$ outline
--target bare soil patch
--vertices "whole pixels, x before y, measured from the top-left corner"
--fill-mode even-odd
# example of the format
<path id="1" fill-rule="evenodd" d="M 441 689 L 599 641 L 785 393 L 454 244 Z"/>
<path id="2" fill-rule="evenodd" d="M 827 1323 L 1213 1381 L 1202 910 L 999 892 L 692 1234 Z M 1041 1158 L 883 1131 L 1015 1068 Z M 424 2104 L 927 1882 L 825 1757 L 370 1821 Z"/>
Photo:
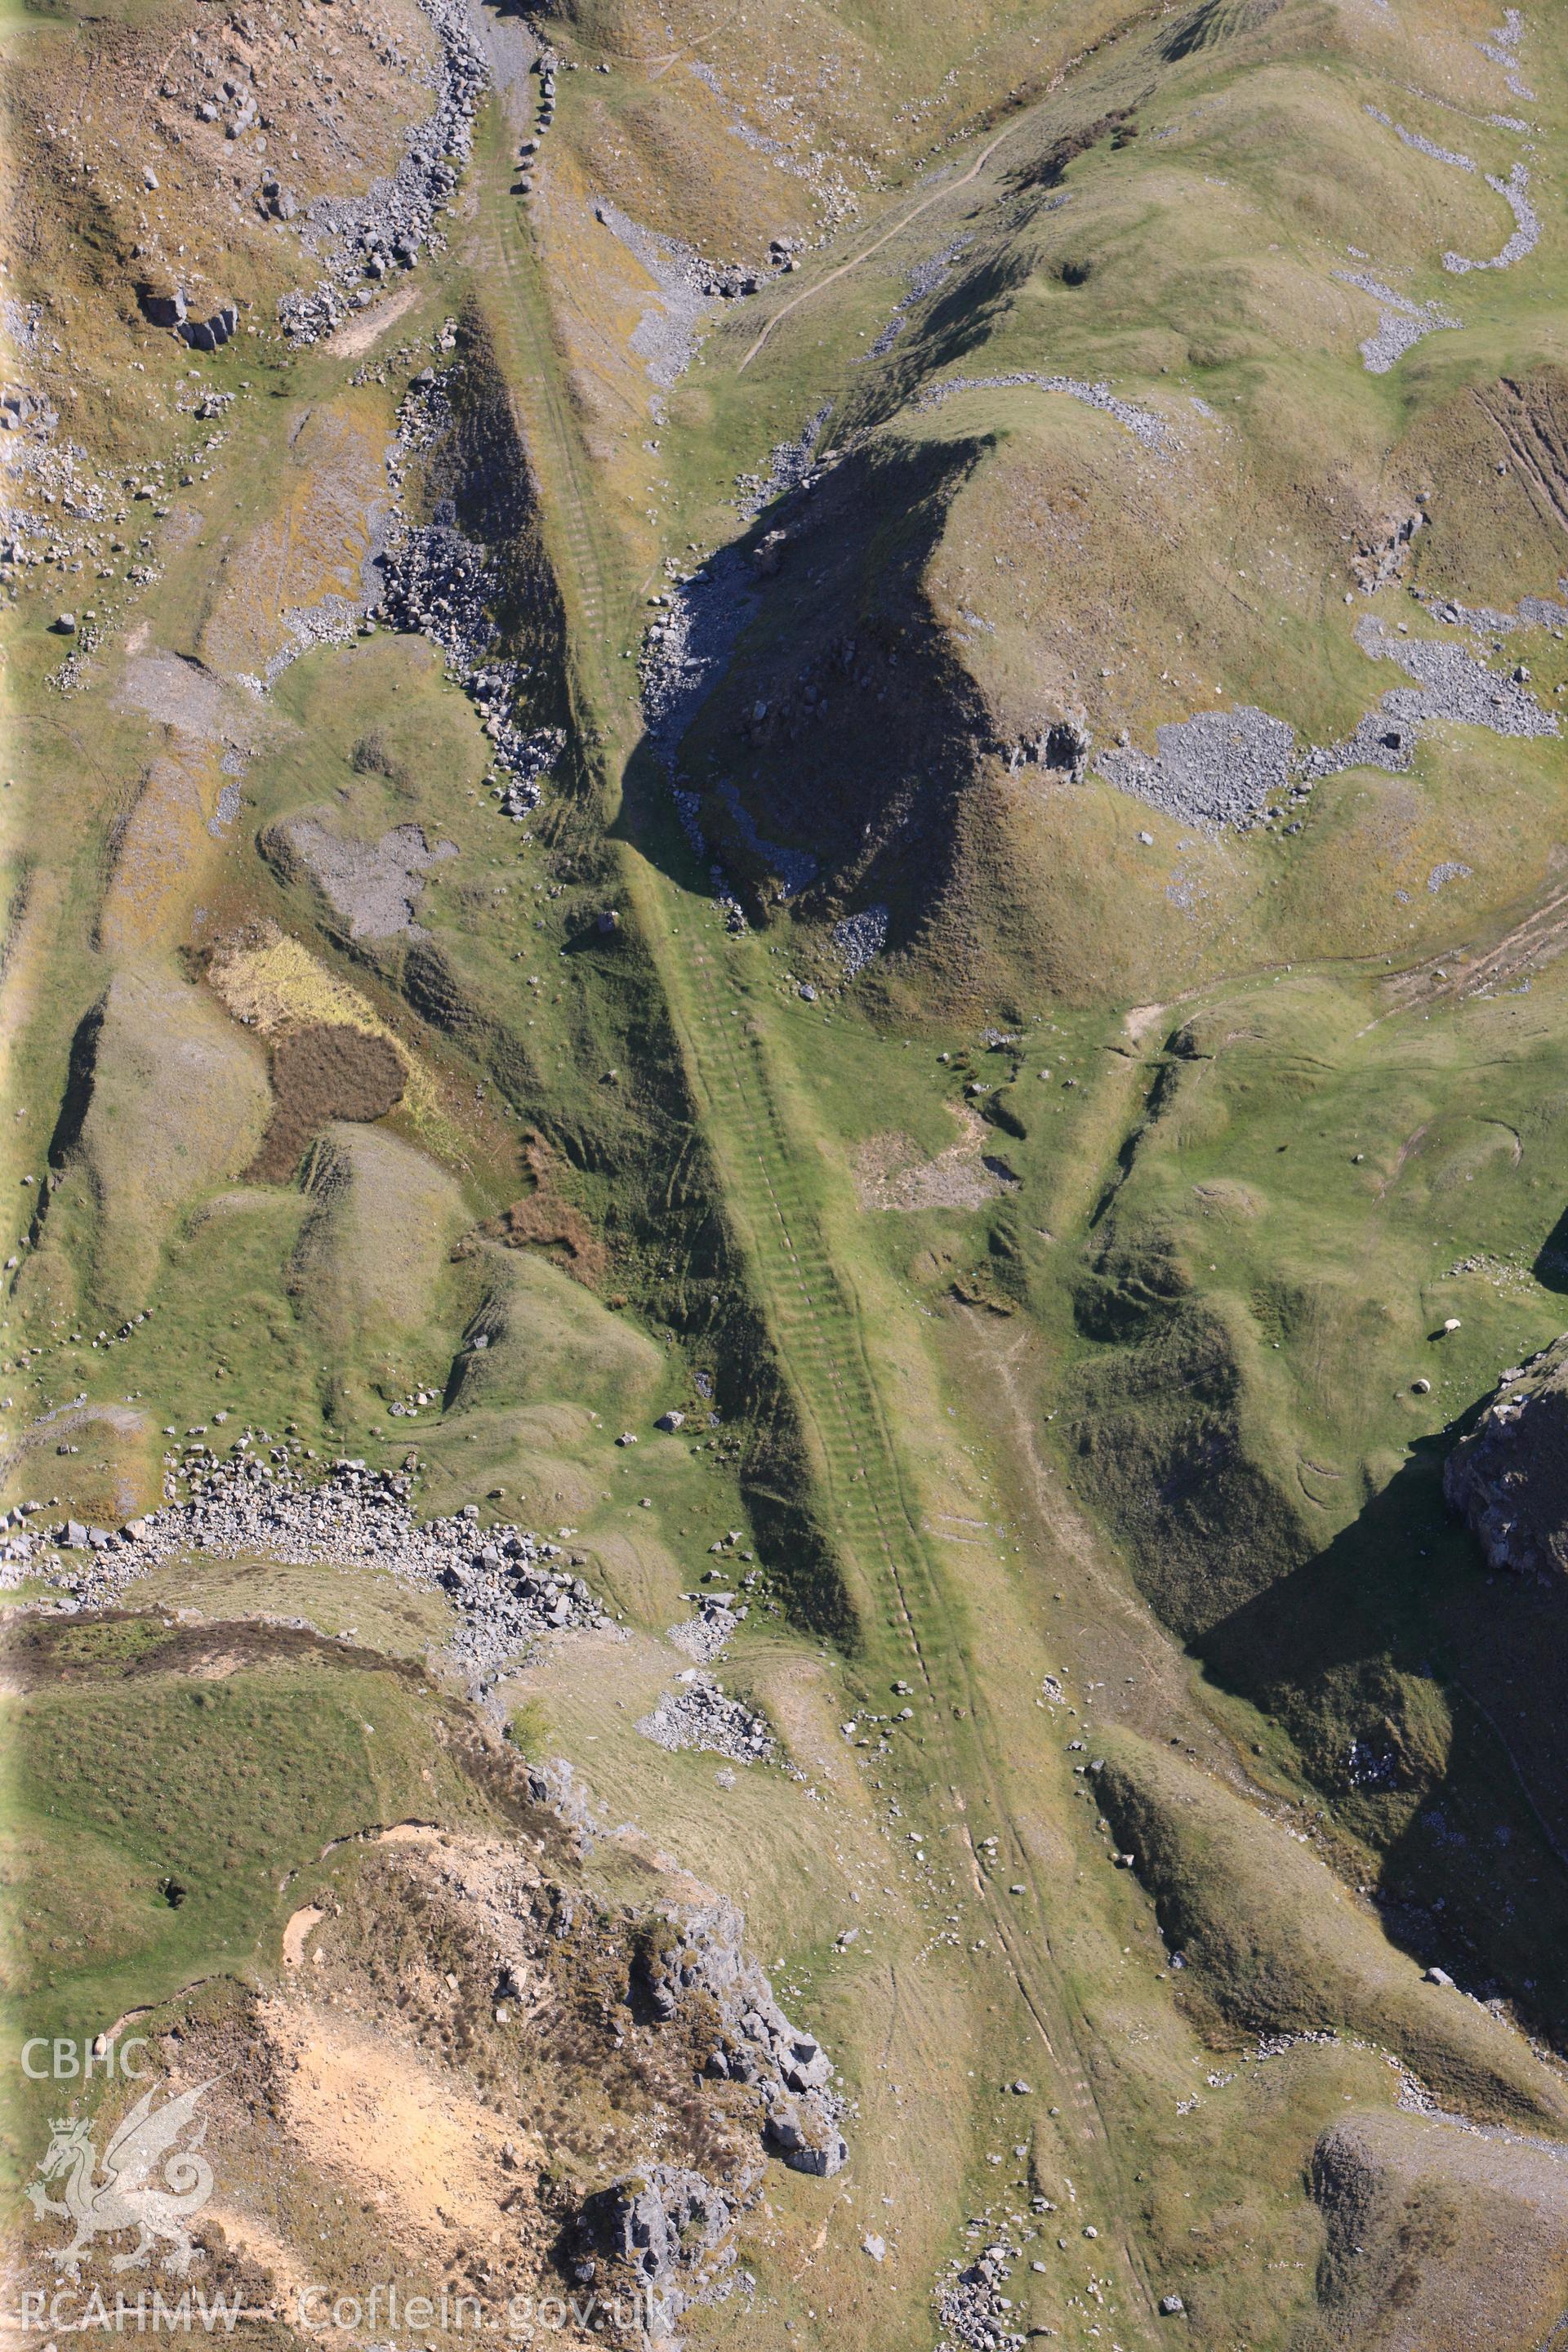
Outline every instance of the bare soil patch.
<path id="1" fill-rule="evenodd" d="M 955 1112 L 963 1131 L 960 1141 L 931 1160 L 921 1160 L 916 1144 L 897 1131 L 868 1139 L 856 1156 L 852 1172 L 861 1209 L 911 1212 L 933 1208 L 976 1209 L 986 1206 L 1000 1194 L 1016 1189 L 1017 1180 L 1003 1160 L 981 1149 L 988 1132 L 983 1121 L 965 1107 Z"/>
<path id="2" fill-rule="evenodd" d="M 540 1137 L 531 1133 L 524 1140 L 522 1159 L 534 1188 L 477 1229 L 481 1235 L 510 1248 L 539 1248 L 590 1288 L 597 1288 L 608 1267 L 608 1251 L 582 1212 L 553 1191 L 552 1157 Z"/>

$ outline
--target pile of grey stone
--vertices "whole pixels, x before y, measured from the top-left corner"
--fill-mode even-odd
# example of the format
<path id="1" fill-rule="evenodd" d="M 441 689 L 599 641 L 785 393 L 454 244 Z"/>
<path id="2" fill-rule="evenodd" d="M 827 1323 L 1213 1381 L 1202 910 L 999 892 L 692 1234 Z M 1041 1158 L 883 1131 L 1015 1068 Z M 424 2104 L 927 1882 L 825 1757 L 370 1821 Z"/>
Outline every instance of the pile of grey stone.
<path id="1" fill-rule="evenodd" d="M 488 780 L 505 815 L 520 823 L 539 804 L 544 780 L 565 747 L 565 733 L 560 728 L 527 728 L 513 714 L 515 698 L 529 672 L 521 662 L 495 657 L 490 650 L 499 633 L 490 609 L 502 592 L 501 570 L 489 549 L 466 536 L 438 508 L 437 520 L 426 525 L 410 521 L 401 502 L 409 460 L 438 447 L 456 423 L 449 387 L 461 362 L 440 373 L 426 368 L 413 379 L 399 409 L 398 428 L 386 461 L 394 501 L 381 548 L 374 561 L 381 588 L 370 609 L 399 631 L 424 635 L 444 652 L 447 671 L 473 699 L 492 746 L 493 770 Z"/>
<path id="2" fill-rule="evenodd" d="M 842 960 L 847 979 L 853 979 L 884 950 L 889 929 L 889 908 L 879 902 L 842 919 L 833 927 L 832 940 Z"/>
<path id="3" fill-rule="evenodd" d="M 908 278 L 908 289 L 865 353 L 865 362 L 886 356 L 909 322 L 910 311 L 942 285 L 958 256 L 973 242 L 973 234 L 963 232 L 937 252 L 926 257 L 912 269 Z"/>
<path id="4" fill-rule="evenodd" d="M 1409 769 L 1419 735 L 1435 723 L 1458 721 L 1510 738 L 1557 736 L 1561 723 L 1530 691 L 1529 671 L 1520 664 L 1508 676 L 1490 669 L 1471 646 L 1392 631 L 1378 614 L 1364 614 L 1354 627 L 1355 643 L 1369 658 L 1391 660 L 1416 683 L 1389 690 L 1342 742 L 1325 746 L 1301 744 L 1289 724 L 1253 706 L 1202 713 L 1158 727 L 1152 758 L 1124 742 L 1100 753 L 1095 768 L 1107 781 L 1184 823 L 1247 830 L 1292 814 L 1317 782 L 1355 767 L 1374 766 L 1397 774 Z M 1538 612 L 1563 616 L 1552 600 L 1534 600 Z M 1464 607 L 1439 608 L 1436 617 L 1453 620 Z M 1511 627 L 1510 615 L 1491 618 Z M 1284 830 L 1300 829 L 1297 817 Z"/>
<path id="5" fill-rule="evenodd" d="M 487 64 L 463 0 L 418 0 L 438 39 L 434 111 L 414 133 L 394 175 L 376 181 L 363 197 L 318 197 L 298 219 L 301 243 L 324 262 L 327 274 L 313 289 L 292 291 L 278 303 L 278 320 L 291 341 L 309 345 L 328 334 L 353 310 L 368 305 L 374 287 L 395 268 L 412 268 L 434 235 L 437 214 L 451 194 L 471 150 L 473 117 L 489 79 Z"/>
<path id="6" fill-rule="evenodd" d="M 674 1690 L 663 1694 L 652 1713 L 637 1720 L 636 1727 L 641 1735 L 669 1752 L 694 1749 L 721 1755 L 741 1763 L 765 1761 L 773 1752 L 773 1740 L 763 1720 L 729 1695 L 698 1666 L 683 1671 Z"/>
<path id="7" fill-rule="evenodd" d="M 370 1468 L 363 1460 L 341 1458 L 320 1479 L 302 1476 L 296 1450 L 285 1445 L 260 1450 L 244 1438 L 230 1455 L 221 1457 L 198 1441 L 166 1457 L 165 1507 L 112 1531 L 70 1520 L 46 1531 L 29 1511 L 0 1540 L 0 1567 L 11 1585 L 28 1574 L 50 1571 L 66 1591 L 65 1613 L 117 1605 L 134 1581 L 163 1560 L 194 1555 L 240 1557 L 258 1553 L 288 1564 L 382 1568 L 414 1588 L 446 1592 L 462 1614 L 448 1648 L 456 1663 L 479 1675 L 526 1652 L 542 1633 L 609 1626 L 584 1580 L 568 1573 L 567 1555 L 557 1546 L 508 1523 L 481 1529 L 474 1504 L 452 1517 L 421 1522 L 412 1514 L 409 1474 Z"/>
<path id="8" fill-rule="evenodd" d="M 1371 296 L 1380 305 L 1377 331 L 1362 341 L 1359 347 L 1367 373 L 1388 373 L 1405 352 L 1433 332 L 1457 330 L 1463 323 L 1436 300 L 1422 303 L 1401 294 L 1365 271 L 1335 270 L 1334 278 Z"/>
<path id="9" fill-rule="evenodd" d="M 712 1664 L 722 1653 L 748 1613 L 747 1606 L 730 1592 L 698 1592 L 681 1596 L 697 1603 L 697 1615 L 668 1629 L 668 1639 L 700 1664 Z"/>
<path id="10" fill-rule="evenodd" d="M 745 473 L 737 478 L 738 507 L 743 520 L 751 521 L 766 508 L 801 487 L 813 487 L 816 478 L 816 446 L 832 412 L 833 401 L 826 401 L 806 421 L 799 434 L 772 446 L 767 471 L 761 475 Z"/>
<path id="11" fill-rule="evenodd" d="M 946 2282 L 938 2294 L 938 2314 L 944 2334 L 938 2352 L 953 2352 L 953 2347 L 963 2347 L 963 2352 L 1016 2352 L 1026 2342 L 1025 2335 L 1011 2326 L 1010 2299 L 1004 2294 L 1017 2252 L 1006 2240 L 998 2240 Z"/>

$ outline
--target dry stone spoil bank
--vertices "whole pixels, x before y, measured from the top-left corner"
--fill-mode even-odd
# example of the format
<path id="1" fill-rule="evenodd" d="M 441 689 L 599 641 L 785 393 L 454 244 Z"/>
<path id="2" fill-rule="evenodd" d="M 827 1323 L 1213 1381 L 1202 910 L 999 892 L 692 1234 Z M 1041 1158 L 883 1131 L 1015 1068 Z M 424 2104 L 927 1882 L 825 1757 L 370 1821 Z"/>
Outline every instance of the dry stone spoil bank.
<path id="1" fill-rule="evenodd" d="M 393 177 L 377 180 L 363 197 L 320 197 L 297 222 L 302 244 L 324 263 L 327 273 L 313 289 L 289 293 L 278 303 L 278 320 L 291 341 L 308 345 L 325 338 L 353 311 L 368 306 L 379 283 L 395 268 L 412 268 L 436 232 L 436 215 L 453 192 L 471 150 L 473 117 L 489 78 L 486 58 L 471 26 L 465 0 L 417 0 L 438 37 L 434 111 L 414 133 Z"/>
<path id="2" fill-rule="evenodd" d="M 374 843 L 341 838 L 310 819 L 300 818 L 284 828 L 289 847 L 349 927 L 351 939 L 428 938 L 429 932 L 414 919 L 426 875 L 437 866 L 458 856 L 457 845 L 446 840 L 430 841 L 422 827 L 412 824 L 395 827 Z"/>
<path id="3" fill-rule="evenodd" d="M 1524 164 L 1516 162 L 1507 181 L 1489 173 L 1486 184 L 1507 202 L 1516 223 L 1512 233 L 1498 255 L 1489 259 L 1473 260 L 1450 251 L 1444 254 L 1444 268 L 1453 274 L 1508 268 L 1534 250 L 1541 235 L 1541 222 L 1529 195 L 1530 175 Z"/>
<path id="4" fill-rule="evenodd" d="M 1467 644 L 1403 635 L 1368 613 L 1355 625 L 1355 644 L 1370 659 L 1393 661 L 1415 683 L 1389 690 L 1342 742 L 1330 746 L 1302 745 L 1289 724 L 1253 706 L 1198 714 L 1158 727 L 1153 757 L 1125 745 L 1101 751 L 1094 765 L 1104 780 L 1181 822 L 1247 830 L 1300 805 L 1316 782 L 1356 766 L 1376 766 L 1399 773 L 1409 768 L 1417 737 L 1439 721 L 1473 725 L 1511 739 L 1557 736 L 1561 724 L 1529 691 L 1528 674 L 1499 675 Z M 1525 625 L 1526 616 L 1475 614 L 1449 604 L 1434 611 L 1438 620 L 1500 627 Z M 1530 625 L 1552 625 L 1564 615 L 1550 599 L 1531 599 Z"/>
<path id="5" fill-rule="evenodd" d="M 1438 331 L 1458 330 L 1463 322 L 1436 301 L 1421 303 L 1399 293 L 1365 271 L 1335 270 L 1335 279 L 1372 297 L 1380 304 L 1377 330 L 1358 346 L 1367 371 L 1378 374 L 1389 373 L 1402 356 L 1426 336 Z"/>
<path id="6" fill-rule="evenodd" d="M 1164 452 L 1177 446 L 1177 437 L 1165 419 L 1115 394 L 1105 382 L 1092 383 L 1058 374 L 1018 372 L 986 377 L 960 377 L 950 379 L 921 394 L 914 405 L 919 409 L 932 408 L 961 392 L 1032 387 L 1067 396 L 1109 415 L 1131 434 L 1146 450 Z"/>
<path id="7" fill-rule="evenodd" d="M 412 1479 L 407 1474 L 372 1470 L 361 1460 L 340 1459 L 318 1480 L 308 1480 L 289 1447 L 257 1448 L 243 1439 L 232 1455 L 221 1458 L 199 1443 L 167 1457 L 166 1506 L 115 1532 L 70 1521 L 48 1528 L 37 1511 L 14 1512 L 0 1541 L 0 1578 L 7 1589 L 42 1574 L 65 1588 L 62 1613 L 118 1606 L 134 1582 L 163 1561 L 193 1554 L 226 1559 L 261 1555 L 289 1565 L 383 1570 L 415 1589 L 446 1593 L 461 1613 L 447 1647 L 454 1663 L 476 1676 L 492 1675 L 546 1633 L 577 1629 L 614 1630 L 584 1580 L 572 1574 L 562 1549 L 509 1523 L 481 1528 L 474 1504 L 453 1517 L 421 1522 L 411 1511 Z"/>
<path id="8" fill-rule="evenodd" d="M 486 546 L 467 538 L 446 509 L 428 525 L 410 521 L 401 500 L 411 464 L 438 449 L 457 427 L 449 385 L 462 362 L 443 370 L 425 369 L 413 379 L 398 411 L 398 428 L 386 459 L 394 500 L 383 547 L 376 559 L 381 585 L 370 606 L 398 631 L 425 635 L 444 653 L 447 671 L 472 700 L 491 744 L 494 767 L 489 782 L 502 814 L 520 823 L 538 805 L 546 778 L 566 745 L 560 727 L 528 728 L 522 719 L 522 693 L 531 674 L 527 664 L 491 654 L 499 631 L 491 611 L 503 596 L 500 565 Z"/>

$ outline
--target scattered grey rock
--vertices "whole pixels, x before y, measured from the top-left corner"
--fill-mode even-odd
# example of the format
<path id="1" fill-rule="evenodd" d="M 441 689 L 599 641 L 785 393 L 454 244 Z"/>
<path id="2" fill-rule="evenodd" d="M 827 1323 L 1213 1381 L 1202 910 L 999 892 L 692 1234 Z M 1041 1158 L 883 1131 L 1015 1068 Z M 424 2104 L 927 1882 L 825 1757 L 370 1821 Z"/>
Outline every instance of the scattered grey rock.
<path id="1" fill-rule="evenodd" d="M 1513 96 L 1527 101 L 1534 100 L 1535 92 L 1524 83 L 1520 71 L 1519 47 L 1523 37 L 1524 20 L 1521 11 L 1510 6 L 1504 10 L 1504 23 L 1487 37 L 1478 40 L 1474 45 L 1479 52 L 1502 69 L 1507 86 Z"/>
<path id="2" fill-rule="evenodd" d="M 544 782 L 565 747 L 565 732 L 558 727 L 529 728 L 521 721 L 519 697 L 530 673 L 521 662 L 495 658 L 490 650 L 500 632 L 492 612 L 504 597 L 501 567 L 487 547 L 466 538 L 450 518 L 418 526 L 408 521 L 400 504 L 408 463 L 437 449 L 455 429 L 456 416 L 448 386 L 454 368 L 441 373 L 427 369 L 415 377 L 399 408 L 398 429 L 387 463 L 395 501 L 374 567 L 381 583 L 370 606 L 397 630 L 424 635 L 443 651 L 448 674 L 459 682 L 474 703 L 491 743 L 500 810 L 514 823 L 521 822 L 540 803 Z"/>
<path id="3" fill-rule="evenodd" d="M 1288 724 L 1252 706 L 1200 714 L 1157 728 L 1155 757 L 1124 745 L 1100 752 L 1095 768 L 1109 782 L 1185 822 L 1249 829 L 1300 800 L 1314 782 L 1355 766 L 1377 766 L 1396 773 L 1409 768 L 1417 736 L 1429 725 L 1449 720 L 1519 739 L 1559 734 L 1559 720 L 1530 693 L 1528 677 L 1499 676 L 1464 646 L 1398 634 L 1370 613 L 1356 623 L 1355 643 L 1370 658 L 1393 660 L 1418 683 L 1390 690 L 1345 740 L 1334 746 L 1302 746 Z M 1462 876 L 1458 866 L 1438 870 L 1434 888 Z M 1440 607 L 1437 618 L 1459 611 Z"/>
<path id="4" fill-rule="evenodd" d="M 683 241 L 642 227 L 605 197 L 595 203 L 595 215 L 644 268 L 657 289 L 629 337 L 630 348 L 643 360 L 648 379 L 662 391 L 672 387 L 694 357 L 705 324 L 721 305 L 721 274 Z"/>
<path id="5" fill-rule="evenodd" d="M 1020 2352 L 1026 2336 L 1013 2325 L 1012 2299 L 1005 2294 L 1018 2252 L 1005 2237 L 993 2243 L 973 2263 L 952 2262 L 937 2292 L 938 2315 L 943 2333 L 937 2352 Z"/>

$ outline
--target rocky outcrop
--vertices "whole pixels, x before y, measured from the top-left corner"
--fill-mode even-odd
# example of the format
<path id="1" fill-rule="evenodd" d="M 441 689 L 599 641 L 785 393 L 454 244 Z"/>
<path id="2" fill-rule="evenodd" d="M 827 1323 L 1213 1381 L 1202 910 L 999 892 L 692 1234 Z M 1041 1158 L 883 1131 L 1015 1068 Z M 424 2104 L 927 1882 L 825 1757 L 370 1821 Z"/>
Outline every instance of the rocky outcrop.
<path id="1" fill-rule="evenodd" d="M 642 1990 L 656 2017 L 667 2020 L 706 2005 L 711 2038 L 705 2068 L 710 2077 L 753 2085 L 762 2095 L 766 2142 L 792 2169 L 826 2178 L 838 2171 L 847 2158 L 847 2147 L 838 2127 L 843 2103 L 831 2088 L 832 2064 L 814 2035 L 793 2025 L 774 2000 L 766 1974 L 743 1948 L 744 1917 L 735 1906 L 721 1899 L 709 1906 L 669 1916 L 645 1944 L 639 1964 Z"/>
<path id="2" fill-rule="evenodd" d="M 1544 1578 L 1568 1573 L 1568 1334 L 1524 1365 L 1506 1371 L 1472 1432 L 1457 1444 L 1445 1468 L 1445 1495 L 1451 1507 L 1469 1524 L 1492 1568 Z"/>
<path id="3" fill-rule="evenodd" d="M 658 2163 L 613 2184 L 585 2207 L 577 2235 L 578 2254 L 570 2266 L 581 2284 L 596 2278 L 600 2258 L 622 2269 L 638 2294 L 649 2340 L 668 2342 L 682 2314 L 722 2282 L 737 2259 L 733 2235 L 736 2221 L 753 2200 L 755 2177 L 720 2189 L 700 2172 Z"/>

